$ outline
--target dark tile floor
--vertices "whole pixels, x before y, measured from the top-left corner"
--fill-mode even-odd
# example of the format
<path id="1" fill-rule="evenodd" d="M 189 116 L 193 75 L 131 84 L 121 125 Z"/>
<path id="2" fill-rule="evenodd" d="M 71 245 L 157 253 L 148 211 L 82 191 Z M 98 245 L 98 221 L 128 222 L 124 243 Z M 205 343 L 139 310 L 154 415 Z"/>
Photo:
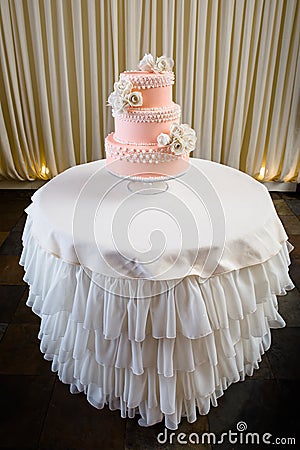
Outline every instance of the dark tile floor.
<path id="1" fill-rule="evenodd" d="M 300 195 L 295 193 L 271 193 L 274 204 L 289 236 L 289 240 L 295 247 L 290 272 L 296 288 L 284 297 L 279 297 L 279 309 L 287 324 L 286 328 L 272 331 L 272 346 L 264 356 L 260 368 L 252 377 L 231 386 L 219 401 L 219 407 L 211 409 L 209 415 L 200 417 L 195 424 L 188 424 L 184 418 L 174 436 L 169 432 L 157 442 L 157 435 L 165 431 L 162 423 L 146 429 L 138 426 L 136 419 L 121 419 L 119 412 L 106 409 L 99 411 L 88 404 L 84 395 L 70 395 L 68 387 L 60 382 L 50 369 L 50 363 L 44 360 L 39 348 L 38 334 L 39 320 L 25 304 L 28 290 L 23 280 L 23 269 L 19 264 L 22 232 L 26 218 L 24 211 L 34 191 L 21 190 L 0 191 L 0 354 L 0 388 L 1 394 L 0 449 L 91 450 L 120 450 L 201 448 L 226 449 L 250 448 L 255 446 L 240 441 L 248 433 L 258 433 L 260 443 L 265 433 L 271 433 L 270 442 L 274 441 L 276 437 L 280 439 L 296 438 L 299 449 L 299 394 L 300 360 L 299 356 L 300 324 Z M 214 433 L 217 440 L 221 440 L 222 433 L 228 433 L 221 443 L 213 444 L 213 435 L 210 445 L 195 444 L 197 437 L 204 432 Z M 237 422 L 245 422 L 247 431 L 235 435 Z M 187 444 L 177 442 L 181 440 L 187 440 Z"/>

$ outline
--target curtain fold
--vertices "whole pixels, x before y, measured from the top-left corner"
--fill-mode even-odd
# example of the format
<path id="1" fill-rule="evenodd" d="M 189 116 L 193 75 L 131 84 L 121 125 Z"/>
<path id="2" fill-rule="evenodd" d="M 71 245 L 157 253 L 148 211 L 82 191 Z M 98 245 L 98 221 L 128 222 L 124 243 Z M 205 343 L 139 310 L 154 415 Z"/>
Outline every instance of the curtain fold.
<path id="1" fill-rule="evenodd" d="M 0 177 L 4 179 L 30 180 L 51 178 L 69 167 L 105 157 L 104 144 L 105 136 L 114 129 L 114 122 L 107 104 L 107 99 L 121 71 L 136 68 L 144 53 L 172 56 L 174 60 L 176 81 L 173 92 L 173 99 L 182 106 L 182 121 L 190 124 L 196 131 L 198 138 L 193 156 L 211 160 L 237 168 L 260 180 L 299 181 L 300 155 L 300 81 L 299 77 L 300 7 L 298 0 L 30 0 L 0 0 Z"/>

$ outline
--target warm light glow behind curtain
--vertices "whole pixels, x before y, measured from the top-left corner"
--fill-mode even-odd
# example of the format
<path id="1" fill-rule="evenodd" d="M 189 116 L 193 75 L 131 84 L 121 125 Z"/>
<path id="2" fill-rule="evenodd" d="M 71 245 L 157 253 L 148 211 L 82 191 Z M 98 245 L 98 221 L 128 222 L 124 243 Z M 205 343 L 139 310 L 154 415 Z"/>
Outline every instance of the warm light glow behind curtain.
<path id="1" fill-rule="evenodd" d="M 300 59 L 299 55 L 300 9 L 298 0 L 46 0 L 0 0 L 0 177 L 27 180 L 52 177 L 71 166 L 105 157 L 104 138 L 114 127 L 111 111 L 105 104 L 121 71 L 136 68 L 144 53 L 172 56 L 175 61 L 176 84 L 173 93 L 174 100 L 182 106 L 182 119 L 197 131 L 198 143 L 194 156 L 208 159 L 238 168 L 257 178 L 264 167 L 264 180 L 295 181 L 299 173 L 300 135 Z"/>

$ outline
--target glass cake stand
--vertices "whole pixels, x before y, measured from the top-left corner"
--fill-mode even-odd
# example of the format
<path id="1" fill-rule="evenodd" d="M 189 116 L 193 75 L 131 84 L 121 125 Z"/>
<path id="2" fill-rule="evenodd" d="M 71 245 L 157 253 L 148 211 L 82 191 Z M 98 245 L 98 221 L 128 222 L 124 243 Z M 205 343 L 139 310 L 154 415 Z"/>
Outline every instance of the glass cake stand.
<path id="1" fill-rule="evenodd" d="M 127 186 L 128 190 L 133 193 L 141 195 L 153 195 L 162 193 L 168 191 L 168 185 L 167 181 L 176 179 L 184 175 L 190 168 L 179 174 L 173 175 L 164 175 L 152 176 L 132 175 L 130 176 L 120 175 L 112 171 L 107 168 L 108 172 L 117 177 L 128 181 Z"/>
<path id="2" fill-rule="evenodd" d="M 150 195 L 159 194 L 164 192 L 168 190 L 168 185 L 167 181 L 176 177 L 165 176 L 153 177 L 132 176 L 127 178 L 129 180 L 127 186 L 130 192 L 142 195 Z"/>
<path id="3" fill-rule="evenodd" d="M 150 195 L 159 194 L 164 192 L 168 190 L 168 185 L 167 181 L 176 179 L 186 174 L 189 169 L 189 166 L 184 172 L 174 175 L 165 175 L 144 177 L 139 175 L 135 176 L 129 176 L 125 179 L 129 180 L 127 186 L 130 192 L 142 195 Z"/>

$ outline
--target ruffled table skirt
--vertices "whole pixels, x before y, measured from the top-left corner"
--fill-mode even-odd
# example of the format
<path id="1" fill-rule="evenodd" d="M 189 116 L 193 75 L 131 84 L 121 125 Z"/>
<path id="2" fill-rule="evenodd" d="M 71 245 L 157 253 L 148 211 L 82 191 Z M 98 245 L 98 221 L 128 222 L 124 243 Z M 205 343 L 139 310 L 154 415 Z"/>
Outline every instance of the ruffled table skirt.
<path id="1" fill-rule="evenodd" d="M 283 295 L 294 287 L 287 271 L 290 263 L 289 254 L 292 247 L 288 242 L 284 242 L 279 253 L 262 263 L 213 277 L 202 283 L 199 277 L 191 275 L 177 282 L 119 279 L 103 276 L 86 269 L 79 265 L 67 263 L 43 249 L 32 235 L 29 216 L 23 235 L 24 247 L 20 262 L 25 271 L 24 279 L 30 287 L 27 305 L 42 319 L 39 335 L 41 351 L 47 361 L 52 361 L 52 370 L 57 373 L 62 382 L 69 384 L 71 393 L 84 392 L 92 406 L 102 409 L 107 404 L 111 410 L 120 409 L 122 417 L 133 417 L 136 413 L 140 414 L 139 425 L 150 426 L 164 419 L 166 428 L 177 429 L 183 415 L 190 422 L 196 421 L 197 409 L 202 416 L 209 412 L 211 405 L 217 406 L 217 400 L 232 383 L 243 381 L 246 375 L 251 376 L 254 370 L 259 368 L 261 357 L 271 344 L 271 329 L 285 327 L 285 322 L 278 312 L 277 295 Z M 153 283 L 160 283 L 161 294 L 151 297 Z"/>

